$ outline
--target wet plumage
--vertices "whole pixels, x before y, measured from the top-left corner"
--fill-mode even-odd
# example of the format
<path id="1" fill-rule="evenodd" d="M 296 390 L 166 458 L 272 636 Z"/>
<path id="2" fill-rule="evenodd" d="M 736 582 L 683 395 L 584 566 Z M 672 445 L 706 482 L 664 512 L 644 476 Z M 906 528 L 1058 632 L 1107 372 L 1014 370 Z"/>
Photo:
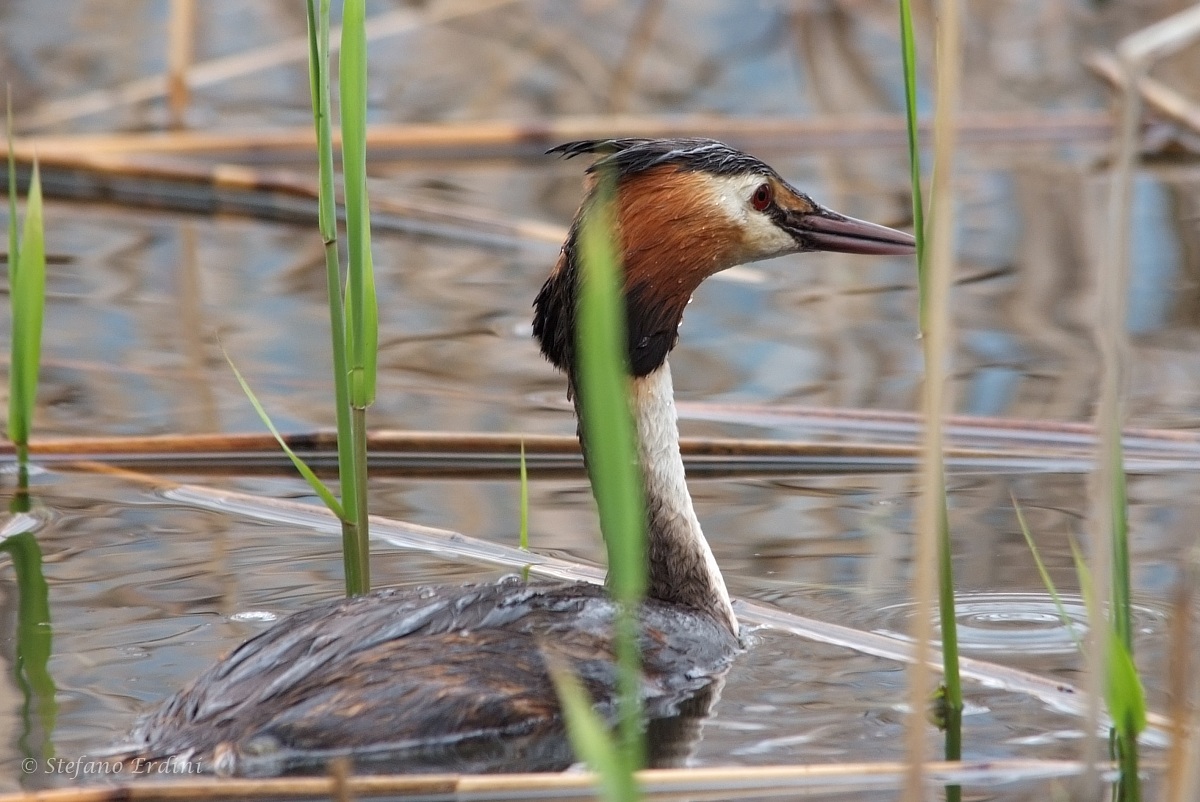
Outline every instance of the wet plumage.
<path id="1" fill-rule="evenodd" d="M 615 685 L 610 631 L 614 605 L 601 587 L 589 584 L 526 583 L 513 576 L 497 584 L 402 591 L 386 590 L 355 598 L 332 601 L 300 612 L 249 640 L 140 723 L 133 736 L 142 757 L 199 759 L 226 773 L 267 774 L 321 766 L 332 755 L 347 754 L 388 767 L 484 771 L 521 765 L 528 770 L 560 769 L 571 762 L 569 749 L 548 747 L 562 736 L 556 697 L 543 660 L 546 653 L 571 667 L 606 713 Z M 682 704 L 726 669 L 738 647 L 733 636 L 706 616 L 679 620 L 671 607 L 650 602 L 642 613 L 646 710 L 652 718 L 676 717 Z M 518 742 L 532 755 L 513 750 Z"/>

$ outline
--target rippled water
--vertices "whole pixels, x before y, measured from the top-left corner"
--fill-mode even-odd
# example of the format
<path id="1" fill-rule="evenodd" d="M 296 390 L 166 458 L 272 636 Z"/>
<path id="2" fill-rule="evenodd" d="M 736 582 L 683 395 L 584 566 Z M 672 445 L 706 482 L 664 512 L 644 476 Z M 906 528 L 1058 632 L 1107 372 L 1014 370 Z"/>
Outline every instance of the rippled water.
<path id="1" fill-rule="evenodd" d="M 998 654 L 1014 660 L 1047 655 L 1068 655 L 1077 653 L 1088 629 L 1086 601 L 1077 595 L 1060 596 L 1056 600 L 1049 592 L 1033 593 L 982 592 L 956 595 L 956 616 L 959 647 L 963 653 Z M 1166 636 L 1166 610 L 1135 605 L 1131 610 L 1133 630 L 1144 644 Z M 882 633 L 904 638 L 915 611 L 911 601 L 885 607 L 878 612 Z"/>
<path id="2" fill-rule="evenodd" d="M 219 336 L 284 430 L 331 425 L 323 276 L 315 232 L 279 224 L 50 201 L 47 214 L 51 272 L 39 431 L 46 436 L 260 430 L 215 343 Z M 125 734 L 138 713 L 172 692 L 218 656 L 281 616 L 341 592 L 341 559 L 336 538 L 170 501 L 148 486 L 118 476 L 48 473 L 35 476 L 35 498 L 46 519 L 38 535 L 50 592 L 58 714 L 50 736 L 24 713 L 22 691 L 5 671 L 0 694 L 0 788 L 54 783 L 55 777 L 22 777 L 19 760 L 46 739 L 59 757 L 94 754 Z M 1094 242 L 1101 227 L 1102 143 L 968 145 L 960 156 L 954 402 L 959 413 L 1076 421 L 1092 415 L 1098 365 L 1089 329 Z M 920 370 L 911 264 L 906 260 L 807 255 L 745 267 L 708 282 L 690 305 L 672 368 L 683 401 L 913 410 Z M 506 248 L 397 234 L 375 240 L 382 309 L 380 392 L 371 423 L 395 429 L 573 433 L 562 381 L 541 359 L 530 337 L 530 302 L 555 257 L 555 246 L 533 240 Z M 693 480 L 697 509 L 733 592 L 814 618 L 900 635 L 908 630 L 913 478 L 900 472 Z M 784 4 L 668 4 L 629 101 L 632 111 L 661 114 L 703 111 L 816 116 L 898 111 L 891 2 L 806 7 L 787 21 Z M 508 118 L 603 111 L 608 82 L 599 66 L 616 63 L 636 14 L 633 4 L 521 3 L 372 50 L 376 121 Z M 1082 537 L 1087 509 L 1086 479 L 1073 473 L 961 472 L 949 477 L 963 651 L 1073 683 L 1082 680 L 1073 636 L 1044 590 L 1009 501 L 1018 498 L 1078 634 L 1083 618 L 1067 536 Z M 896 662 L 761 630 L 729 677 L 693 758 L 698 765 L 903 759 L 905 672 Z M 1198 304 L 1200 176 L 1193 166 L 1167 161 L 1138 175 L 1130 316 L 1131 424 L 1194 429 L 1200 407 Z M 41 103 L 160 70 L 166 2 L 26 2 L 0 6 L 1 54 L 19 114 Z M 1143 23 L 1131 10 L 1093 7 L 1071 22 L 1027 15 L 1019 2 L 974 7 L 966 111 L 1101 109 L 1105 96 L 1083 78 L 1076 51 Z M 372 167 L 375 197 L 414 198 L 565 225 L 578 202 L 581 165 L 548 159 L 379 162 Z M 1163 710 L 1167 613 L 1182 551 L 1194 541 L 1200 475 L 1184 470 L 1130 479 L 1137 650 L 1153 707 Z M 813 150 L 797 147 L 762 153 L 790 180 L 837 209 L 903 226 L 907 206 L 905 153 L 899 148 Z M 514 479 L 376 478 L 371 498 L 376 513 L 515 545 L 519 497 Z M 969 684 L 965 743 L 968 757 L 1075 758 L 1081 722 L 1025 696 Z M 308 123 L 303 69 L 280 68 L 196 93 L 188 121 L 201 130 Z M 534 480 L 530 539 L 536 550 L 598 562 L 603 558 L 589 493 L 580 477 Z M 205 2 L 202 59 L 303 32 L 298 5 Z M 506 570 L 445 555 L 416 554 L 379 543 L 372 572 L 380 585 L 490 581 Z M 687 435 L 780 438 L 813 436 L 798 423 L 692 416 L 682 423 Z M 208 475 L 172 478 L 271 496 L 310 498 L 305 484 L 290 476 Z M 163 107 L 147 103 L 61 125 L 56 132 L 125 130 L 161 124 Z M 0 555 L 0 650 L 14 662 L 17 581 Z M 988 798 L 1045 798 L 1045 786 Z"/>

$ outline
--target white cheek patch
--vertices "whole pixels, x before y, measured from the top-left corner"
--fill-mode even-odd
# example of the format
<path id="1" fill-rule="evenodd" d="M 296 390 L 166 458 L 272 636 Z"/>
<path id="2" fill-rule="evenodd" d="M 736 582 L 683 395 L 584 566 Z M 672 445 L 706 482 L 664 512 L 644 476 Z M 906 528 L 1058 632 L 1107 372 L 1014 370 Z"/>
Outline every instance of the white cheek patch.
<path id="1" fill-rule="evenodd" d="M 795 239 L 776 225 L 766 213 L 755 210 L 749 203 L 756 189 L 767 180 L 762 176 L 752 174 L 733 176 L 716 176 L 701 174 L 710 194 L 711 201 L 715 207 L 721 210 L 734 226 L 742 232 L 742 261 L 749 262 L 794 252 L 798 249 Z"/>

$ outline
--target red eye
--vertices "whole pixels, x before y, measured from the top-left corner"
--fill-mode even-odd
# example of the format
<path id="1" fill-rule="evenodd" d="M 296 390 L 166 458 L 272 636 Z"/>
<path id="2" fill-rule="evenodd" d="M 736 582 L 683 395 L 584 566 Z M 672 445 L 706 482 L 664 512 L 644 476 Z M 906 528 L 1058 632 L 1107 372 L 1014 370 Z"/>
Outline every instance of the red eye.
<path id="1" fill-rule="evenodd" d="M 751 204 L 754 209 L 758 211 L 764 211 L 771 205 L 773 198 L 773 193 L 769 184 L 761 184 L 755 191 L 751 198 Z"/>

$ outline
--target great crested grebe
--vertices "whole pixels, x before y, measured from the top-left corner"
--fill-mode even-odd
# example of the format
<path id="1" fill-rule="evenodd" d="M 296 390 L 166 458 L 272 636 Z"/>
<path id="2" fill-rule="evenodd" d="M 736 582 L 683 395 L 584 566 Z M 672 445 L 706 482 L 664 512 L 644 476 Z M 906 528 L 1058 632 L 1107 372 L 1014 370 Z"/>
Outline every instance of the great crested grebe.
<path id="1" fill-rule="evenodd" d="M 580 676 L 602 710 L 611 712 L 615 682 L 610 631 L 614 608 L 603 588 L 585 583 L 528 583 L 510 578 L 491 585 L 379 591 L 365 596 L 332 601 L 290 616 L 244 643 L 141 721 L 132 735 L 131 752 L 147 760 L 193 761 L 222 773 L 265 774 L 316 767 L 342 753 L 388 770 L 554 770 L 570 764 L 556 697 L 542 657 L 550 651 Z M 911 235 L 830 212 L 793 187 L 763 161 L 708 139 L 617 139 L 572 142 L 550 150 L 566 157 L 601 154 L 587 172 L 593 177 L 557 263 L 535 300 L 534 334 L 544 355 L 573 381 L 577 285 L 576 240 L 579 221 L 594 199 L 597 171 L 615 176 L 616 240 L 622 255 L 633 400 L 648 509 L 649 594 L 641 613 L 645 710 L 660 735 L 689 727 L 686 720 L 706 713 L 709 686 L 723 675 L 739 648 L 738 625 L 721 573 L 701 531 L 685 481 L 667 356 L 675 344 L 685 306 L 703 279 L 734 265 L 802 251 L 909 255 L 915 247 Z M 650 757 L 661 765 L 674 759 L 670 745 Z M 586 414 L 574 392 L 577 415 Z"/>

